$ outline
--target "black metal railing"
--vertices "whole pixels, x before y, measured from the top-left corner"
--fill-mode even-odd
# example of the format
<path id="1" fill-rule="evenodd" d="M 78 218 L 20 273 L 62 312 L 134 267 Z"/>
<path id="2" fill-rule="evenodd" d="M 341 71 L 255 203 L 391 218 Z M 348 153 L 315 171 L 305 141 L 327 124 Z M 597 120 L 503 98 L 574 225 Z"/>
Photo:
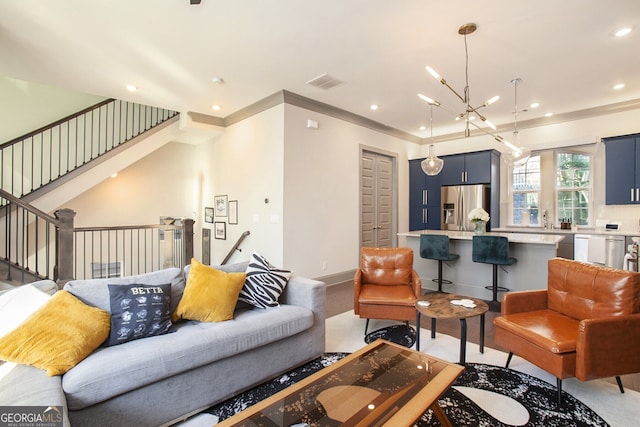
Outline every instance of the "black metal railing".
<path id="1" fill-rule="evenodd" d="M 163 225 L 165 224 L 114 227 L 90 227 L 74 228 L 73 278 L 80 279 L 131 276 L 170 267 L 183 267 L 190 261 L 193 254 L 192 244 L 193 226 L 193 220 L 188 220 L 175 224 Z"/>
<path id="2" fill-rule="evenodd" d="M 174 221 L 165 220 L 163 224 L 108 227 L 88 227 L 74 228 L 75 212 L 69 209 L 62 209 L 55 212 L 55 217 L 41 211 L 18 198 L 0 189 L 0 241 L 4 242 L 0 248 L 0 279 L 16 285 L 32 282 L 41 279 L 50 279 L 62 283 L 72 279 L 81 279 L 135 275 L 170 267 L 183 267 L 193 258 L 193 219 L 185 219 Z"/>
<path id="3" fill-rule="evenodd" d="M 40 279 L 51 278 L 55 277 L 57 231 L 59 224 L 58 219 L 47 214 L 11 195 L 0 190 L 0 234 L 4 235 L 3 243 L 0 247 L 0 258 L 7 281 L 25 283 Z"/>
<path id="4" fill-rule="evenodd" d="M 39 129 L 0 145 L 0 188 L 20 198 L 54 181 L 163 122 L 177 115 L 175 111 L 120 100 L 108 99 L 93 106 L 66 117 Z"/>

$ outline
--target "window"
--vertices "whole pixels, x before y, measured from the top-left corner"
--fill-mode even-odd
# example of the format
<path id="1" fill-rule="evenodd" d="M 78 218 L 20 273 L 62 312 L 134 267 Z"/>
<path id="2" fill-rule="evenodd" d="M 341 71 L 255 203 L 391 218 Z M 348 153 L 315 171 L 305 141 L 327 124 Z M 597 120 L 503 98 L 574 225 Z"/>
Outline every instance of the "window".
<path id="1" fill-rule="evenodd" d="M 556 198 L 557 204 L 558 220 L 583 225 L 589 225 L 589 208 L 591 197 L 592 188 L 591 175 L 591 167 L 592 163 L 591 155 L 580 153 L 562 152 L 558 152 L 556 156 Z"/>
<path id="2" fill-rule="evenodd" d="M 540 168 L 540 154 L 532 155 L 524 165 L 513 167 L 512 171 L 511 180 L 512 216 L 514 225 L 539 225 L 539 216 L 541 177 Z"/>

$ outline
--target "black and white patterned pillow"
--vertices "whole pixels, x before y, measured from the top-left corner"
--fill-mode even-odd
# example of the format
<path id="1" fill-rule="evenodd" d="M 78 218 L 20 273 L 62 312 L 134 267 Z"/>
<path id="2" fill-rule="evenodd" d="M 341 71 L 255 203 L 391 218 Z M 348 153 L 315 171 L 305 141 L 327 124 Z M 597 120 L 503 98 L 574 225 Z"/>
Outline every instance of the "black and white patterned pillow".
<path id="1" fill-rule="evenodd" d="M 246 277 L 244 285 L 239 295 L 239 300 L 259 308 L 266 308 L 279 306 L 278 300 L 293 272 L 286 270 L 277 268 L 269 264 L 267 260 L 256 252 L 254 252 L 246 270 Z"/>

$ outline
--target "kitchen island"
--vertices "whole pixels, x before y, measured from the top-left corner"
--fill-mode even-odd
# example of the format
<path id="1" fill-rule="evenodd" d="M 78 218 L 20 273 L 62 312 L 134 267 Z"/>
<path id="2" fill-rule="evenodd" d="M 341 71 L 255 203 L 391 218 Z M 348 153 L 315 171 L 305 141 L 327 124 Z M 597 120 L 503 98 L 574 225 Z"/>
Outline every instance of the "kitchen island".
<path id="1" fill-rule="evenodd" d="M 399 246 L 409 246 L 414 252 L 414 268 L 421 278 L 423 289 L 437 290 L 437 284 L 431 280 L 438 277 L 438 261 L 420 258 L 420 234 L 446 234 L 450 240 L 450 252 L 460 254 L 460 259 L 449 263 L 443 263 L 443 279 L 452 281 L 452 284 L 443 284 L 443 291 L 489 300 L 493 297 L 491 291 L 484 288 L 492 284 L 492 265 L 472 262 L 472 238 L 475 233 L 466 231 L 425 230 L 399 233 Z M 518 263 L 498 269 L 498 284 L 512 291 L 547 288 L 547 261 L 556 256 L 558 243 L 564 239 L 564 235 L 509 233 L 489 232 L 485 234 L 508 237 L 510 256 L 518 259 Z"/>

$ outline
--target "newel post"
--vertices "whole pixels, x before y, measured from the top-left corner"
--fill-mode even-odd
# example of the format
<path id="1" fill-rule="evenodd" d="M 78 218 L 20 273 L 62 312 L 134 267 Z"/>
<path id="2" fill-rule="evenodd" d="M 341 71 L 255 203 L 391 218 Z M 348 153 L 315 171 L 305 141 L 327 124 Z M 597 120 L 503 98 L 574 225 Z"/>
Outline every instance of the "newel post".
<path id="1" fill-rule="evenodd" d="M 183 261 L 185 265 L 190 264 L 194 254 L 194 219 L 183 219 L 184 251 L 184 259 Z"/>
<path id="2" fill-rule="evenodd" d="M 57 246 L 55 275 L 54 279 L 58 284 L 63 284 L 70 280 L 74 279 L 73 270 L 74 256 L 73 258 L 74 248 L 73 236 L 74 230 L 74 218 L 77 212 L 66 208 L 55 211 L 54 214 L 59 221 L 56 234 Z"/>

